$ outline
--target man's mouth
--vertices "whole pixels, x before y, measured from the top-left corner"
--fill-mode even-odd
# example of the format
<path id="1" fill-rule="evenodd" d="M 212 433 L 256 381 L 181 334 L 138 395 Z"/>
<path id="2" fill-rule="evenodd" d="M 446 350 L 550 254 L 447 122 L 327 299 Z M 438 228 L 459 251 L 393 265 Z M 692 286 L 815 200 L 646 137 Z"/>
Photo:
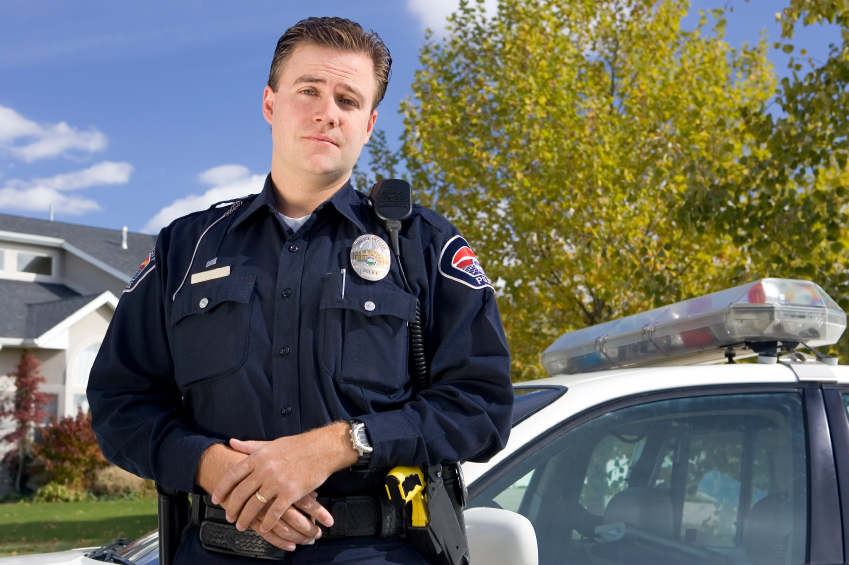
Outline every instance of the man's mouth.
<path id="1" fill-rule="evenodd" d="M 338 144 L 329 137 L 321 135 L 309 135 L 304 138 L 314 141 L 328 144 L 336 146 Z"/>

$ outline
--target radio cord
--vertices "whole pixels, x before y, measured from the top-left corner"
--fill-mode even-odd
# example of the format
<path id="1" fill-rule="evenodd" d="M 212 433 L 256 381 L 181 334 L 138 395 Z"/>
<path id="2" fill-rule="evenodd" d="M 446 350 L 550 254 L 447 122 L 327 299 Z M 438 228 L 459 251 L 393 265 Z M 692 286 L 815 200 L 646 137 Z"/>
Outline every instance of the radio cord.
<path id="1" fill-rule="evenodd" d="M 412 359 L 412 369 L 414 382 L 418 391 L 426 390 L 430 385 L 426 361 L 422 323 L 422 314 L 420 302 L 410 287 L 401 262 L 398 235 L 401 228 L 401 222 L 397 220 L 388 220 L 385 225 L 389 234 L 392 250 L 396 257 L 402 279 L 407 290 L 416 300 L 415 320 L 409 324 L 410 336 L 410 348 Z"/>

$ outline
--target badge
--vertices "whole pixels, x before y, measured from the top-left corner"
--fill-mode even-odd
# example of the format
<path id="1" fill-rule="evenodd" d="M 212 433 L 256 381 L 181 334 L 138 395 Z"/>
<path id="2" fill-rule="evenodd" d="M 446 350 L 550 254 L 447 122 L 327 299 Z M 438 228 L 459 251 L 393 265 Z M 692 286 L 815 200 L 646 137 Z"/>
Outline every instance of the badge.
<path id="1" fill-rule="evenodd" d="M 378 236 L 369 234 L 358 237 L 353 243 L 350 255 L 351 265 L 355 272 L 368 281 L 378 281 L 382 279 L 388 274 L 390 267 L 390 251 L 386 242 Z"/>
<path id="2" fill-rule="evenodd" d="M 129 283 L 123 292 L 130 292 L 135 289 L 139 282 L 155 269 L 155 247 L 143 261 L 135 274 L 131 279 Z"/>
<path id="3" fill-rule="evenodd" d="M 462 236 L 456 235 L 443 246 L 438 265 L 439 272 L 447 278 L 460 282 L 474 289 L 481 289 L 487 287 L 492 288 L 491 282 L 469 245 Z"/>

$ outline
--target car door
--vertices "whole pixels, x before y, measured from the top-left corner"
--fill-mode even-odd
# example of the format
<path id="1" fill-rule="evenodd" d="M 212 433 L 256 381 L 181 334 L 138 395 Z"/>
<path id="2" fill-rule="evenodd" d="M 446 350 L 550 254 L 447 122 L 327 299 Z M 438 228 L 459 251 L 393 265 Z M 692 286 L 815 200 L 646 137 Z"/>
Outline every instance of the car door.
<path id="1" fill-rule="evenodd" d="M 836 476 L 820 386 L 798 387 L 736 387 L 695 389 L 640 396 L 576 416 L 547 431 L 477 482 L 470 493 L 470 506 L 491 506 L 523 514 L 535 527 L 541 564 L 624 564 L 689 565 L 693 563 L 759 565 L 843 562 Z"/>
<path id="2" fill-rule="evenodd" d="M 842 534 L 844 546 L 844 561 L 849 563 L 849 416 L 849 386 L 824 386 L 823 395 L 827 411 L 828 423 L 834 450 L 834 456 L 841 498 L 842 526 Z"/>

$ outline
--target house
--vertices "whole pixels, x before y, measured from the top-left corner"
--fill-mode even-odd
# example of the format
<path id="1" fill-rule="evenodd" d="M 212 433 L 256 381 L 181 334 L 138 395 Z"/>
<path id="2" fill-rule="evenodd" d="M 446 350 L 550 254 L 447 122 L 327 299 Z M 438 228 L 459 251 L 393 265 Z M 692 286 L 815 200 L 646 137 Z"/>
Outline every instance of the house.
<path id="1" fill-rule="evenodd" d="M 0 214 L 0 398 L 13 390 L 11 377 L 24 351 L 30 349 L 40 360 L 42 373 L 47 382 L 40 387 L 51 399 L 45 410 L 58 417 L 75 414 L 78 406 L 88 409 L 85 390 L 90 370 L 122 292 L 155 243 L 155 236 L 79 225 Z M 0 429 L 1 438 L 6 430 Z"/>

